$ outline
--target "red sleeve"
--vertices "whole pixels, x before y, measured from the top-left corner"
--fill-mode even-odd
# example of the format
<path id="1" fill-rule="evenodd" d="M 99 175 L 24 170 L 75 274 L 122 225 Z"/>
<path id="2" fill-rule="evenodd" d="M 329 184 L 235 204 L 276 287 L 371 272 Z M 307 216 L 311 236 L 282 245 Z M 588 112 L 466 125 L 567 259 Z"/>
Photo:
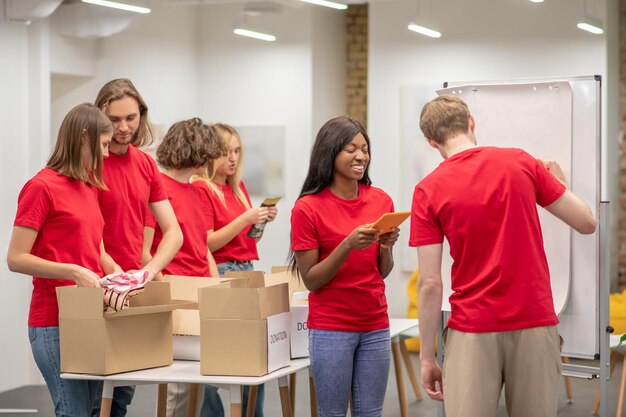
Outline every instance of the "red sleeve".
<path id="1" fill-rule="evenodd" d="M 14 226 L 20 226 L 29 227 L 39 231 L 47 219 L 50 209 L 50 199 L 47 186 L 43 182 L 36 180 L 30 180 L 22 189 L 18 197 L 18 207 L 16 217 L 14 222 Z"/>
<path id="2" fill-rule="evenodd" d="M 213 192 L 208 185 L 204 180 L 197 180 L 191 183 L 199 192 L 202 203 L 201 209 L 206 218 L 207 222 L 208 230 L 214 230 L 215 224 L 215 211 L 213 205 L 213 198 L 216 197 Z"/>
<path id="3" fill-rule="evenodd" d="M 145 220 L 144 225 L 146 227 L 150 227 L 156 230 L 157 222 L 154 216 L 149 208 L 146 212 Z"/>
<path id="4" fill-rule="evenodd" d="M 531 157 L 535 165 L 536 197 L 537 204 L 542 207 L 546 207 L 556 201 L 565 191 L 565 186 L 559 181 L 556 178 L 543 164 L 534 158 Z"/>
<path id="5" fill-rule="evenodd" d="M 150 190 L 149 203 L 159 202 L 168 199 L 167 193 L 163 184 L 160 173 L 158 169 L 154 160 L 146 154 L 146 156 L 148 159 L 151 179 L 150 180 Z"/>
<path id="6" fill-rule="evenodd" d="M 409 242 L 409 246 L 413 247 L 426 245 L 443 243 L 444 234 L 436 218 L 431 204 L 428 200 L 426 192 L 418 184 L 415 188 L 413 196 L 411 215 L 411 226 Z"/>
<path id="7" fill-rule="evenodd" d="M 319 249 L 319 240 L 317 230 L 318 230 L 314 222 L 310 208 L 301 201 L 297 201 L 292 210 L 291 217 L 291 247 L 293 251 L 304 250 Z"/>

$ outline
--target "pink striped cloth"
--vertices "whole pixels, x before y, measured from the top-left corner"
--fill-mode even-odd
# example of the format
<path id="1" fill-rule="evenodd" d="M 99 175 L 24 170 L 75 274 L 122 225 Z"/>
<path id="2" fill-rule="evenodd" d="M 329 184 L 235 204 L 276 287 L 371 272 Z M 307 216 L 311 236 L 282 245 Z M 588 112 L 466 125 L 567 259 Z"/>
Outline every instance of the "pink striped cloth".
<path id="1" fill-rule="evenodd" d="M 129 307 L 129 301 L 130 297 L 137 295 L 142 292 L 147 281 L 148 275 L 148 271 L 139 271 L 132 273 L 123 273 L 110 274 L 100 279 L 100 284 L 104 291 L 105 310 L 112 309 L 115 311 L 120 311 Z"/>

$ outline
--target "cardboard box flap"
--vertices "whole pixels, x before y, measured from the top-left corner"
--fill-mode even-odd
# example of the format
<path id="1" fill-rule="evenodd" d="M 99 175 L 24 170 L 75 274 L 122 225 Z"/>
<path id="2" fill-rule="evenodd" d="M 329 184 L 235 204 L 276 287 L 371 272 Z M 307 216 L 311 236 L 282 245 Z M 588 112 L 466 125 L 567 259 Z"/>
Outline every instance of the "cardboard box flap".
<path id="1" fill-rule="evenodd" d="M 288 283 L 289 287 L 289 298 L 291 299 L 294 292 L 308 291 L 302 279 L 297 275 L 291 272 L 287 267 L 281 267 L 274 266 L 272 269 L 272 274 L 265 275 L 265 286 L 275 285 L 281 283 Z M 280 269 L 284 269 L 281 272 Z M 285 271 L 284 268 L 287 268 Z"/>
<path id="2" fill-rule="evenodd" d="M 171 299 L 170 290 L 170 283 L 168 282 L 151 281 L 146 284 L 144 288 L 144 291 L 137 295 L 130 298 L 129 301 L 130 307 L 139 307 L 161 305 L 166 304 L 170 304 Z"/>
<path id="3" fill-rule="evenodd" d="M 111 319 L 129 316 L 138 315 L 152 314 L 156 313 L 169 312 L 179 308 L 187 309 L 194 304 L 184 300 L 175 300 L 171 301 L 168 301 L 167 304 L 154 305 L 150 305 L 138 307 L 131 307 L 117 312 L 112 310 L 104 312 L 104 317 L 107 319 Z"/>
<path id="4" fill-rule="evenodd" d="M 264 287 L 265 285 L 264 273 L 261 271 L 228 271 L 223 275 L 227 278 L 234 278 L 242 280 L 245 280 L 247 288 L 257 288 Z M 238 283 L 241 284 L 241 281 Z"/>
<path id="5" fill-rule="evenodd" d="M 90 288 L 70 286 L 56 287 L 57 298 L 59 309 L 59 318 L 99 318 L 103 317 L 104 306 L 103 291 L 101 288 Z"/>
<path id="6" fill-rule="evenodd" d="M 228 287 L 231 286 L 227 283 L 234 279 L 228 279 L 208 277 L 196 277 L 172 275 L 164 275 L 164 281 L 170 283 L 171 295 L 172 299 L 193 301 L 197 303 L 198 299 L 198 288 L 214 285 L 224 285 Z"/>
<path id="7" fill-rule="evenodd" d="M 283 312 L 289 311 L 288 287 L 286 283 L 274 286 L 258 288 L 232 288 L 206 287 L 199 289 L 200 317 L 208 319 L 263 319 L 269 316 Z"/>

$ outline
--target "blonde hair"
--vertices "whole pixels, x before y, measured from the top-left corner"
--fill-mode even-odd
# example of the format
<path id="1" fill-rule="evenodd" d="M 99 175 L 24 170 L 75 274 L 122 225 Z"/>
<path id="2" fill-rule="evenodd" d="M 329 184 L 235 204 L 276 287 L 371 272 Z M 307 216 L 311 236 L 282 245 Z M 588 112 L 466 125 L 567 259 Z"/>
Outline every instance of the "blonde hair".
<path id="1" fill-rule="evenodd" d="M 456 96 L 444 95 L 436 98 L 430 101 L 423 107 L 420 117 L 420 128 L 425 136 L 430 139 L 441 145 L 449 138 L 468 132 L 469 128 L 469 119 L 470 113 L 467 104 Z"/>
<path id="2" fill-rule="evenodd" d="M 248 209 L 251 207 L 240 185 L 241 184 L 243 157 L 243 145 L 239 134 L 232 126 L 221 123 L 216 123 L 211 125 L 217 133 L 223 145 L 229 150 L 233 138 L 238 139 L 240 146 L 240 156 L 237 166 L 233 175 L 227 175 L 226 182 L 231 188 L 237 199 Z M 208 172 L 201 176 L 195 176 L 191 180 L 204 180 L 211 189 L 218 197 L 224 206 L 226 206 L 223 190 L 213 181 L 214 174 L 217 167 L 215 167 L 211 173 Z"/>
<path id="3" fill-rule="evenodd" d="M 107 188 L 102 179 L 102 173 L 103 157 L 100 138 L 102 134 L 113 133 L 113 125 L 106 115 L 95 105 L 88 103 L 84 103 L 76 106 L 68 112 L 61 124 L 55 146 L 46 166 L 62 174 L 106 190 Z M 86 139 L 91 153 L 91 170 L 84 166 L 82 152 L 84 139 Z"/>
<path id="4" fill-rule="evenodd" d="M 145 102 L 131 81 L 125 78 L 121 78 L 112 80 L 105 84 L 100 90 L 94 104 L 105 113 L 111 101 L 119 100 L 125 97 L 131 97 L 136 100 L 139 108 L 140 116 L 139 126 L 132 139 L 131 144 L 136 147 L 148 146 L 153 143 L 154 137 L 148 117 L 148 108 Z"/>

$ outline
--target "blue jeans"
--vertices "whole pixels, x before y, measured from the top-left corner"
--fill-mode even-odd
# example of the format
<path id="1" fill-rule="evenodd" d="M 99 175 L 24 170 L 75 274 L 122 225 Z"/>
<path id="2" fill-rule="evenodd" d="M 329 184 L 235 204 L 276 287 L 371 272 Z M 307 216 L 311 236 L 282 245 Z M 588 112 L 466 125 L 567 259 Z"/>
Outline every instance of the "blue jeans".
<path id="1" fill-rule="evenodd" d="M 93 404 L 99 403 L 102 390 L 102 383 L 97 381 L 67 380 L 60 378 L 60 358 L 59 327 L 28 327 L 28 334 L 34 359 L 46 383 L 54 405 L 56 417 L 89 417 L 98 413 L 93 409 Z"/>
<path id="2" fill-rule="evenodd" d="M 206 384 L 204 394 L 204 399 L 200 415 L 202 417 L 224 417 L 224 408 L 218 393 L 218 388 Z M 253 264 L 249 261 L 228 261 L 217 265 L 220 277 L 223 277 L 226 271 L 249 271 L 253 270 Z M 257 398 L 254 417 L 263 417 L 264 395 L 264 385 L 258 385 Z M 245 386 L 243 390 L 242 403 L 242 415 L 246 415 L 247 406 L 249 394 L 249 387 Z"/>
<path id="3" fill-rule="evenodd" d="M 130 405 L 134 396 L 135 390 L 135 386 L 119 386 L 114 388 L 112 401 L 111 408 L 110 417 L 126 417 L 128 405 Z M 98 401 L 97 404 L 94 404 L 94 409 L 96 412 L 95 416 L 99 416 L 100 410 L 100 401 Z"/>
<path id="4" fill-rule="evenodd" d="M 226 271 L 234 271 L 238 272 L 243 271 L 249 271 L 253 270 L 253 266 L 251 261 L 228 261 L 223 263 L 217 264 L 217 266 L 220 277 L 223 277 Z"/>
<path id="5" fill-rule="evenodd" d="M 311 368 L 318 405 L 319 417 L 344 417 L 347 413 L 350 394 L 352 398 L 352 417 L 382 417 L 383 405 L 389 375 L 391 346 L 389 329 L 367 332 L 352 332 L 309 329 L 309 345 Z"/>

